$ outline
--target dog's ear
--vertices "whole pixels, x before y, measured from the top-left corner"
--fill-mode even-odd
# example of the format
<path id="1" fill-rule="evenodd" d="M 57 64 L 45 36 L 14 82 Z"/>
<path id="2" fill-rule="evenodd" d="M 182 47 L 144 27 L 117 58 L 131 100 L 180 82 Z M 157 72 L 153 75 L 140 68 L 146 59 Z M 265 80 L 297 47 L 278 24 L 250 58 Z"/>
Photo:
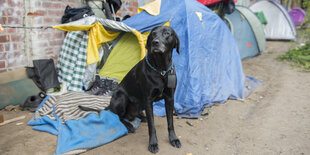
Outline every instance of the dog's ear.
<path id="1" fill-rule="evenodd" d="M 174 32 L 174 36 L 175 44 L 174 49 L 175 47 L 178 54 L 179 54 L 180 43 L 179 38 L 175 31 Z"/>
<path id="2" fill-rule="evenodd" d="M 145 48 L 148 50 L 149 50 L 149 49 L 151 46 L 152 35 L 152 31 L 151 31 L 148 36 L 147 38 L 147 42 Z M 148 51 L 148 52 L 149 52 L 150 51 Z"/>

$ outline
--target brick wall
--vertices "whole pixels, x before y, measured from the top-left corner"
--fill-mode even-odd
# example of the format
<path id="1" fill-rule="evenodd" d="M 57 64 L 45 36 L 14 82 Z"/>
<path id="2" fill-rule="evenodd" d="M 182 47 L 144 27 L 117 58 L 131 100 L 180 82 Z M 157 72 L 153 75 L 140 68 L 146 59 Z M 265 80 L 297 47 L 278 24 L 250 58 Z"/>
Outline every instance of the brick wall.
<path id="1" fill-rule="evenodd" d="M 117 12 L 116 16 L 120 17 L 124 17 L 126 15 L 134 16 L 137 12 L 138 5 L 140 0 L 139 1 L 137 0 L 122 0 L 122 5 L 118 12 Z"/>
<path id="2" fill-rule="evenodd" d="M 56 60 L 64 39 L 64 32 L 50 28 L 43 28 L 39 29 L 35 28 L 30 29 L 22 28 L 8 28 L 8 26 L 13 27 L 45 27 L 60 24 L 61 18 L 67 5 L 74 7 L 79 7 L 84 5 L 82 0 L 0 0 L 0 22 L 4 27 L 4 32 L 0 34 L 0 73 L 5 72 L 32 65 L 32 60 L 36 59 L 51 58 Z M 135 15 L 138 5 L 138 0 L 122 0 L 123 5 L 116 15 L 122 17 L 127 14 L 132 16 Z"/>
<path id="3" fill-rule="evenodd" d="M 25 66 L 32 65 L 32 59 L 51 58 L 56 59 L 64 38 L 64 32 L 49 28 L 47 29 L 39 29 L 35 28 L 31 29 L 21 28 L 24 27 L 33 27 L 50 26 L 60 24 L 61 17 L 67 4 L 74 7 L 78 7 L 83 5 L 81 0 L 11 0 L 0 0 L 0 24 L 2 24 L 4 28 L 4 32 L 0 34 L 0 72 L 4 72 L 14 70 Z M 9 27 L 20 27 L 18 28 L 7 28 Z"/>

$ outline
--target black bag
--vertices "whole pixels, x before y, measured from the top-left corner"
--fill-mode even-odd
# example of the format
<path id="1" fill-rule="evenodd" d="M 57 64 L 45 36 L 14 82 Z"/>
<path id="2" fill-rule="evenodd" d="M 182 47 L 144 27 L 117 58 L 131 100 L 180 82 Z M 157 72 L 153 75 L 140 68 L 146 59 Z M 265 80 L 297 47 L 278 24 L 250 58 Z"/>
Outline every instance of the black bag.
<path id="1" fill-rule="evenodd" d="M 110 4 L 108 5 L 112 5 L 115 13 L 119 10 L 122 4 L 121 0 L 108 0 L 106 1 Z"/>
<path id="2" fill-rule="evenodd" d="M 90 7 L 88 6 L 83 7 L 79 8 L 71 8 L 68 4 L 65 10 L 64 15 L 62 17 L 61 22 L 62 24 L 78 20 L 78 19 L 85 18 L 85 17 L 94 15 L 94 14 Z"/>
<path id="3" fill-rule="evenodd" d="M 39 60 L 33 60 L 33 66 L 35 67 L 26 67 L 26 72 L 29 78 L 31 78 L 34 82 L 41 90 L 46 92 L 47 89 L 53 88 L 60 89 L 60 84 L 58 80 L 58 76 L 55 68 L 53 59 L 41 59 Z"/>
<path id="4" fill-rule="evenodd" d="M 230 14 L 234 12 L 235 10 L 235 5 L 234 0 L 228 0 L 225 6 L 224 7 L 224 11 L 226 14 Z"/>

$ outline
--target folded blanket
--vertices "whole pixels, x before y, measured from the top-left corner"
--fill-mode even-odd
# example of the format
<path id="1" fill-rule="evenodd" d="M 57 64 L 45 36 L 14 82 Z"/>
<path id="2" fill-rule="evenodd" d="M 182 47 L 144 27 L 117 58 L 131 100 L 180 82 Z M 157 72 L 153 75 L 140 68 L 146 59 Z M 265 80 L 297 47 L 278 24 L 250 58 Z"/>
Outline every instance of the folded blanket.
<path id="1" fill-rule="evenodd" d="M 35 114 L 35 118 L 38 119 L 44 116 L 46 116 L 53 120 L 55 120 L 53 105 L 55 106 L 55 114 L 64 122 L 65 122 L 70 119 L 77 120 L 86 116 L 91 113 L 98 113 L 95 111 L 85 111 L 81 110 L 78 106 L 82 106 L 98 110 L 99 111 L 103 110 L 108 106 L 111 99 L 111 97 L 109 96 L 99 96 L 91 95 L 83 93 L 75 92 L 68 92 L 58 96 L 50 96 L 42 107 L 36 110 Z"/>
<path id="2" fill-rule="evenodd" d="M 32 119 L 27 124 L 35 127 L 32 128 L 35 130 L 47 132 L 58 136 L 56 154 L 62 154 L 72 150 L 93 148 L 110 142 L 124 135 L 128 134 L 128 130 L 126 128 L 120 121 L 117 115 L 107 110 L 102 110 L 99 114 L 95 112 L 84 111 L 78 108 L 79 105 L 96 109 L 103 109 L 108 106 L 110 97 L 104 96 L 97 96 L 74 92 L 70 92 L 56 97 L 52 96 L 48 96 L 45 98 L 37 109 Z"/>

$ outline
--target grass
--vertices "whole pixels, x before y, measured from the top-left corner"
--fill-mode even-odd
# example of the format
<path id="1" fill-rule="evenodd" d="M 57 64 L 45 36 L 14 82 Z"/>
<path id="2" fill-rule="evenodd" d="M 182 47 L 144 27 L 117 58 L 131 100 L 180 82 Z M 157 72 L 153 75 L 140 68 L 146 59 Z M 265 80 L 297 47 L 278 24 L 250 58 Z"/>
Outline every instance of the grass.
<path id="1" fill-rule="evenodd" d="M 288 61 L 292 62 L 293 65 L 301 68 L 307 71 L 310 71 L 310 43 L 309 41 L 305 44 L 301 46 L 290 50 L 283 55 L 280 56 L 276 59 L 283 61 L 285 60 Z M 308 35 L 310 36 L 310 32 Z"/>
<path id="2" fill-rule="evenodd" d="M 310 39 L 310 28 L 306 28 L 308 29 L 301 29 L 297 31 L 297 35 L 300 37 L 301 37 L 305 38 Z"/>

